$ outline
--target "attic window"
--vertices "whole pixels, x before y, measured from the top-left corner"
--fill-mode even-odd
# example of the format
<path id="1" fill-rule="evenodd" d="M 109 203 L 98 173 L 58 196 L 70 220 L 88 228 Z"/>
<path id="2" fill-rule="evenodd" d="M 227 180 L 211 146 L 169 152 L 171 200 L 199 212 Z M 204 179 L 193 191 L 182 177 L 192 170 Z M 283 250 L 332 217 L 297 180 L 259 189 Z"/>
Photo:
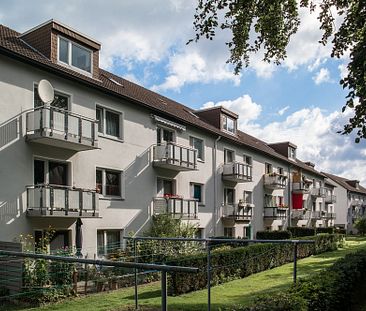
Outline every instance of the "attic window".
<path id="1" fill-rule="evenodd" d="M 223 115 L 223 130 L 227 131 L 228 132 L 234 134 L 236 133 L 236 120 L 233 119 L 226 115 Z"/>
<path id="2" fill-rule="evenodd" d="M 289 147 L 288 150 L 288 157 L 291 159 L 295 160 L 296 158 L 296 149 L 292 147 Z"/>
<path id="3" fill-rule="evenodd" d="M 62 63 L 86 72 L 91 73 L 91 64 L 92 52 L 89 50 L 69 40 L 62 37 L 58 37 L 58 61 Z"/>

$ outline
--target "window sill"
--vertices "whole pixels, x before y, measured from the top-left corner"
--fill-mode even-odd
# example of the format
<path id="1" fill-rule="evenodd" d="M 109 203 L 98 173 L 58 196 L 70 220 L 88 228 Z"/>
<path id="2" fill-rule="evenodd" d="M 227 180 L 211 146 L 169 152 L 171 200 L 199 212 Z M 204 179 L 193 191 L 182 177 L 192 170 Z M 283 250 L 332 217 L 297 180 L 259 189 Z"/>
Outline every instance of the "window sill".
<path id="1" fill-rule="evenodd" d="M 197 162 L 204 163 L 205 163 L 205 160 L 197 158 Z"/>
<path id="2" fill-rule="evenodd" d="M 99 195 L 99 200 L 115 201 L 124 201 L 124 198 L 123 198 L 119 196 L 107 196 Z"/>
<path id="3" fill-rule="evenodd" d="M 86 76 L 91 77 L 93 76 L 93 73 L 79 68 L 75 66 L 69 64 L 59 60 L 58 59 L 57 64 L 67 68 L 71 70 L 75 71 Z"/>
<path id="4" fill-rule="evenodd" d="M 124 140 L 120 138 L 116 137 L 103 134 L 99 133 L 98 134 L 98 138 L 102 138 L 114 141 L 121 143 L 124 143 Z"/>

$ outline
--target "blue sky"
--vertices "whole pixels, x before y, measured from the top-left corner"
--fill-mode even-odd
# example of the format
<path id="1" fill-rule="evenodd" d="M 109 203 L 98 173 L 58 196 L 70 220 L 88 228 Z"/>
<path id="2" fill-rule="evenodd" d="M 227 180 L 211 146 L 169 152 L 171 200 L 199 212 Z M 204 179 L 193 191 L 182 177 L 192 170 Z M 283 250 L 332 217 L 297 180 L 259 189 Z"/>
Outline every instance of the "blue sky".
<path id="1" fill-rule="evenodd" d="M 300 11 L 302 22 L 299 31 L 291 40 L 288 50 L 288 57 L 281 66 L 269 65 L 261 61 L 261 55 L 253 55 L 250 67 L 243 70 L 239 77 L 233 74 L 232 67 L 225 63 L 229 55 L 224 42 L 229 41 L 230 32 L 219 32 L 213 41 L 201 41 L 197 44 L 185 44 L 193 35 L 194 0 L 115 0 L 105 1 L 89 0 L 63 1 L 61 10 L 58 2 L 44 0 L 40 1 L 15 0 L 0 2 L 0 23 L 22 32 L 49 19 L 54 18 L 102 42 L 101 66 L 106 69 L 195 109 L 219 104 L 223 105 L 239 114 L 241 129 L 268 142 L 285 141 L 290 140 L 298 146 L 298 154 L 301 159 L 316 162 L 316 168 L 353 179 L 358 178 L 366 185 L 366 142 L 355 145 L 352 137 L 342 136 L 336 133 L 353 113 L 349 110 L 342 115 L 341 111 L 346 93 L 340 88 L 339 81 L 346 69 L 347 55 L 341 60 L 330 59 L 331 46 L 322 46 L 317 43 L 321 36 L 316 15 L 310 15 L 304 10 Z"/>

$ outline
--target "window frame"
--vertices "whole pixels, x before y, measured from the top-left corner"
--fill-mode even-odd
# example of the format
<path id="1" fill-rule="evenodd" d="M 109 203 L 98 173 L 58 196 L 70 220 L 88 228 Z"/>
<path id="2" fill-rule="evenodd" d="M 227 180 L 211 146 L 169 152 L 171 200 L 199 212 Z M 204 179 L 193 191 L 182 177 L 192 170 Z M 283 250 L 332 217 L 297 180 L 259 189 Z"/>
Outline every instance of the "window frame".
<path id="1" fill-rule="evenodd" d="M 97 229 L 96 236 L 96 248 L 97 252 L 96 252 L 98 257 L 104 257 L 108 255 L 108 232 L 119 232 L 119 248 L 122 249 L 123 247 L 123 229 L 112 229 L 107 228 L 109 229 Z M 101 254 L 99 250 L 98 237 L 98 233 L 101 232 L 103 233 L 103 251 Z"/>
<path id="2" fill-rule="evenodd" d="M 68 107 L 67 111 L 72 111 L 73 101 L 73 94 L 57 88 L 54 88 L 54 91 L 56 95 L 57 93 L 63 96 L 68 97 Z M 33 108 L 36 109 L 35 104 L 35 97 L 36 87 L 38 90 L 39 84 L 39 82 L 37 81 L 33 81 L 33 96 L 32 100 L 33 104 Z M 52 105 L 49 106 L 53 107 Z M 59 107 L 58 109 L 60 109 Z"/>
<path id="3" fill-rule="evenodd" d="M 235 205 L 236 203 L 236 192 L 235 188 L 227 187 L 225 187 L 224 190 L 223 195 L 223 199 L 224 205 Z M 228 202 L 228 196 L 227 192 L 228 190 L 232 190 L 233 192 L 233 202 L 231 203 Z"/>
<path id="4" fill-rule="evenodd" d="M 191 198 L 195 199 L 194 196 L 194 186 L 199 186 L 201 189 L 201 201 L 197 201 L 199 205 L 205 205 L 205 201 L 204 188 L 204 184 L 200 183 L 192 182 L 190 182 L 190 192 Z"/>
<path id="5" fill-rule="evenodd" d="M 98 104 L 96 104 L 95 112 L 95 116 L 97 119 L 97 111 L 98 109 L 102 111 L 102 132 L 99 131 L 99 123 L 98 126 L 98 130 L 97 128 L 98 133 L 98 137 L 101 137 L 110 139 L 122 142 L 124 141 L 124 114 L 123 112 L 114 110 Z M 107 123 L 106 118 L 106 113 L 107 111 L 114 114 L 118 115 L 119 119 L 119 136 L 114 136 L 106 133 L 106 127 Z"/>
<path id="6" fill-rule="evenodd" d="M 236 135 L 237 129 L 237 120 L 225 114 L 222 114 L 222 129 L 223 131 L 228 133 L 232 135 Z M 227 124 L 228 124 L 227 120 L 229 120 L 233 121 L 233 131 L 228 130 L 228 128 Z M 226 127 L 225 129 L 225 125 L 226 123 Z"/>
<path id="7" fill-rule="evenodd" d="M 288 158 L 291 159 L 296 160 L 296 149 L 290 146 L 288 148 Z"/>
<path id="8" fill-rule="evenodd" d="M 205 144 L 204 140 L 195 136 L 189 136 L 189 141 L 190 147 L 197 150 L 197 160 L 203 162 L 205 161 Z M 201 157 L 199 157 L 199 151 L 194 146 L 194 140 L 200 141 L 202 144 L 201 149 L 202 147 L 201 153 Z"/>
<path id="9" fill-rule="evenodd" d="M 249 166 L 253 166 L 253 157 L 246 154 L 243 154 L 243 163 Z M 247 160 L 250 160 L 250 162 L 249 164 Z"/>
<path id="10" fill-rule="evenodd" d="M 96 166 L 95 171 L 95 186 L 96 190 L 98 190 L 97 183 L 97 171 L 101 171 L 102 173 L 102 182 L 101 187 L 102 191 L 100 192 L 98 191 L 100 200 L 101 199 L 120 199 L 124 200 L 125 198 L 125 194 L 124 175 L 124 171 L 122 170 L 108 168 L 104 168 Z M 106 172 L 111 172 L 120 174 L 119 175 L 120 195 L 107 195 L 106 192 Z"/>
<path id="11" fill-rule="evenodd" d="M 157 145 L 161 144 L 160 145 L 168 143 L 176 143 L 176 130 L 171 128 L 159 125 L 156 128 L 156 143 Z M 163 140 L 164 135 L 163 131 L 167 131 L 172 132 L 172 141 L 168 142 Z M 158 139 L 158 133 L 159 129 L 161 131 L 159 136 L 160 142 L 159 144 Z"/>
<path id="12" fill-rule="evenodd" d="M 243 193 L 243 200 L 245 204 L 253 204 L 254 200 L 253 195 L 253 191 L 244 190 Z M 247 202 L 246 198 L 246 194 L 250 194 L 250 200 L 251 198 L 250 202 Z"/>
<path id="13" fill-rule="evenodd" d="M 269 174 L 273 173 L 273 165 L 271 163 L 267 162 L 265 162 L 265 174 Z M 270 172 L 267 171 L 267 167 L 271 168 L 270 169 Z"/>
<path id="14" fill-rule="evenodd" d="M 57 38 L 57 62 L 62 65 L 65 66 L 69 67 L 74 70 L 89 76 L 93 76 L 93 52 L 92 50 L 69 39 L 63 36 L 58 35 Z M 88 71 L 72 65 L 72 45 L 74 45 L 89 52 L 90 54 L 90 63 L 91 65 L 90 72 Z M 68 63 L 63 62 L 65 61 L 60 60 L 60 41 L 61 39 L 67 41 L 68 43 Z"/>
<path id="15" fill-rule="evenodd" d="M 224 148 L 224 164 L 226 164 L 235 163 L 236 157 L 236 155 L 235 150 L 230 149 L 228 148 Z M 233 153 L 232 154 L 232 162 L 227 162 L 227 152 Z"/>
<path id="16" fill-rule="evenodd" d="M 34 173 L 34 169 L 35 169 L 34 165 L 36 160 L 44 162 L 44 183 L 42 184 L 49 184 L 49 163 L 51 162 L 65 164 L 67 169 L 66 174 L 66 185 L 63 185 L 68 187 L 72 185 L 73 185 L 73 171 L 72 162 L 70 161 L 61 160 L 52 158 L 48 158 L 36 155 L 33 156 L 32 167 L 32 182 L 34 185 L 34 177 L 35 179 Z"/>

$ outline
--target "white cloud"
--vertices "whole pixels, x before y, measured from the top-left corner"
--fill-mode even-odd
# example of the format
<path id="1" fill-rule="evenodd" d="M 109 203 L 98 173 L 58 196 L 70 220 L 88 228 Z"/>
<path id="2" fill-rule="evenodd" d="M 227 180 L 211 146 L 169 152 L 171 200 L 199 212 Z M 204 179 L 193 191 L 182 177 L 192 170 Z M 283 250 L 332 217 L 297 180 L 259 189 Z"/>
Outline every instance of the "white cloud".
<path id="1" fill-rule="evenodd" d="M 338 67 L 338 68 L 340 72 L 340 77 L 341 79 L 345 78 L 348 74 L 348 69 L 346 64 L 340 64 Z"/>
<path id="2" fill-rule="evenodd" d="M 314 82 L 318 85 L 322 83 L 332 82 L 331 77 L 330 79 L 330 74 L 329 70 L 325 68 L 321 68 L 316 74 L 313 78 Z"/>
<path id="3" fill-rule="evenodd" d="M 286 106 L 284 107 L 278 111 L 278 115 L 283 116 L 281 115 L 285 115 L 284 114 L 290 107 L 291 106 Z"/>

